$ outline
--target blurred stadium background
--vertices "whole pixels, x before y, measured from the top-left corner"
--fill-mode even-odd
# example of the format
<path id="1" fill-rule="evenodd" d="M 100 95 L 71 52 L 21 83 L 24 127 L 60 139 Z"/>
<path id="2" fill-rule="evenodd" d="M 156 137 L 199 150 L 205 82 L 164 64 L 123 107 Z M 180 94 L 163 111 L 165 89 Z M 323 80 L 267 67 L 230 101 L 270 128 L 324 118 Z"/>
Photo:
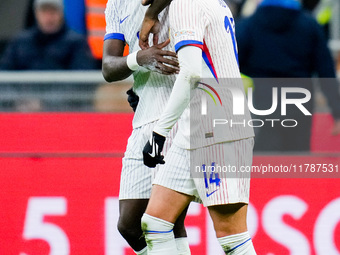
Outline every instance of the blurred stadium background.
<path id="1" fill-rule="evenodd" d="M 121 161 L 131 129 L 132 112 L 126 100 L 126 92 L 132 85 L 132 79 L 108 85 L 103 79 L 100 70 L 84 72 L 57 71 L 43 72 L 0 72 L 0 255 L 65 255 L 70 254 L 117 255 L 134 254 L 116 230 L 118 215 L 118 196 Z M 278 177 L 256 175 L 252 181 L 249 217 L 249 228 L 259 255 L 310 255 L 340 255 L 340 169 L 328 175 L 310 174 L 304 177 L 291 175 Z M 330 133 L 332 122 L 326 102 L 321 93 L 317 92 L 317 112 L 313 117 L 312 152 L 299 155 L 275 154 L 255 154 L 254 165 L 280 165 L 327 164 L 340 165 L 340 137 L 332 137 Z M 194 203 L 190 208 L 186 222 L 192 254 L 202 255 L 223 254 L 216 242 L 211 224 L 205 209 Z M 31 0 L 0 0 L 0 55 L 11 38 L 28 25 Z M 93 54 L 100 61 L 98 47 L 104 34 L 102 11 L 105 7 L 106 0 L 85 0 L 85 26 Z M 329 20 L 329 44 L 340 74 L 340 1 L 334 0 L 333 14 Z"/>

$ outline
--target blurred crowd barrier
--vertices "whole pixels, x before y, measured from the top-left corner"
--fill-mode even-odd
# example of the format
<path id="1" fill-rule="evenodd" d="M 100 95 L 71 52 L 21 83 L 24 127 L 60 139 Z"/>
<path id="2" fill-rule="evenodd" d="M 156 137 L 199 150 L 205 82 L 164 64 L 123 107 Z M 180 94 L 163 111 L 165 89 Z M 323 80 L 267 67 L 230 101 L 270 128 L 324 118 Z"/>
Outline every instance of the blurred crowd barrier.
<path id="1" fill-rule="evenodd" d="M 50 72 L 42 71 L 25 72 L 0 72 L 0 112 L 133 112 L 128 103 L 126 91 L 132 87 L 133 81 L 132 77 L 119 82 L 107 83 L 104 79 L 100 71 L 54 71 Z M 319 87 L 316 87 L 316 91 L 315 98 L 317 107 L 316 112 L 328 112 L 327 102 Z M 332 49 L 337 49 L 340 55 L 340 42 L 334 41 L 331 45 Z M 340 68 L 337 76 L 340 77 Z"/>
<path id="2" fill-rule="evenodd" d="M 130 112 L 131 110 L 127 102 L 127 97 L 126 92 L 132 85 L 132 79 L 128 79 L 120 82 L 109 84 L 104 80 L 100 71 L 88 71 L 84 72 L 65 71 L 61 72 L 0 72 L 0 111 L 3 112 Z"/>

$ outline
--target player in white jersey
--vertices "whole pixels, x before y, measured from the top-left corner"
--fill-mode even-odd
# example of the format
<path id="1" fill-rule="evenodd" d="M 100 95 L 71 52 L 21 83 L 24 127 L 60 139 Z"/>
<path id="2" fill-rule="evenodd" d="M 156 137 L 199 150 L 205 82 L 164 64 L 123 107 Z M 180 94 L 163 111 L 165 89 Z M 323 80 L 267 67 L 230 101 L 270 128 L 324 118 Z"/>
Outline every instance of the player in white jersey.
<path id="1" fill-rule="evenodd" d="M 120 200 L 119 205 L 120 214 L 118 228 L 120 232 L 137 254 L 147 254 L 145 240 L 142 234 L 140 222 L 150 196 L 153 171 L 144 165 L 141 151 L 147 140 L 169 97 L 175 80 L 174 73 L 178 72 L 178 62 L 175 53 L 167 50 L 168 40 L 168 28 L 166 24 L 160 31 L 160 38 L 164 43 L 156 45 L 147 50 L 141 50 L 138 45 L 138 35 L 146 8 L 140 5 L 140 0 L 109 0 L 105 12 L 107 25 L 104 46 L 102 71 L 106 80 L 110 82 L 124 79 L 133 74 L 134 78 L 133 90 L 139 98 L 133 121 L 133 130 L 128 142 L 127 148 L 123 160 L 123 166 L 121 175 L 120 192 L 119 196 Z M 185 211 L 176 225 L 176 244 L 179 254 L 190 254 L 184 226 Z M 127 57 L 123 57 L 123 51 L 126 43 L 128 44 L 130 53 Z M 168 11 L 166 10 L 160 14 L 160 20 L 167 20 Z M 165 149 L 171 145 L 171 139 L 169 139 Z"/>
<path id="2" fill-rule="evenodd" d="M 226 254 L 256 254 L 246 225 L 247 205 L 249 201 L 249 173 L 241 170 L 251 166 L 254 133 L 251 127 L 239 123 L 248 123 L 250 116 L 245 100 L 235 108 L 236 97 L 244 98 L 244 94 L 238 66 L 237 47 L 234 33 L 233 18 L 229 9 L 223 0 L 172 0 L 169 13 L 171 38 L 177 51 L 180 64 L 180 72 L 177 78 L 170 98 L 164 111 L 143 151 L 144 160 L 146 164 L 150 162 L 164 164 L 155 179 L 150 200 L 142 221 L 142 227 L 147 241 L 149 254 L 157 254 L 168 255 L 176 254 L 172 230 L 173 224 L 183 210 L 195 196 L 199 196 L 207 207 L 214 224 L 217 238 Z M 206 122 L 196 122 L 196 110 L 201 94 L 199 89 L 200 85 L 208 85 L 202 82 L 202 78 L 208 78 L 209 88 L 214 92 L 220 101 L 219 111 L 226 120 L 233 121 L 239 125 L 225 125 L 223 129 L 211 124 L 214 116 L 206 117 Z M 164 161 L 161 154 L 164 142 L 172 126 L 178 121 L 178 131 L 171 147 L 166 156 Z M 157 8 L 163 0 L 154 0 L 147 14 L 157 15 Z M 218 171 L 217 166 L 229 166 L 235 169 L 235 174 L 231 171 Z M 198 165 L 198 170 L 195 174 L 191 172 L 193 163 Z M 243 114 L 236 115 L 234 109 L 237 113 L 242 108 Z M 150 20 L 158 17 L 151 15 Z M 201 125 L 192 125 L 196 123 Z"/>

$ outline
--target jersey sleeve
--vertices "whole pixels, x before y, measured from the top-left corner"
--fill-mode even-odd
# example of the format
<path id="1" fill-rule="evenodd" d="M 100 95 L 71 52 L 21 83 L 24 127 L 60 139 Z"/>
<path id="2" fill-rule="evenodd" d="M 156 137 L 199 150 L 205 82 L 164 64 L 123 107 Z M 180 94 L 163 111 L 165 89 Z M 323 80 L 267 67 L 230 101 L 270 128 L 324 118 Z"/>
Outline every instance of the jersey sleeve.
<path id="1" fill-rule="evenodd" d="M 175 47 L 176 52 L 182 47 L 188 45 L 194 46 L 198 47 L 202 49 L 203 45 L 204 32 L 206 27 L 206 22 L 204 16 L 205 16 L 199 4 L 195 3 L 195 0 L 178 0 L 172 2 L 170 6 L 170 11 L 169 15 L 171 39 Z"/>
<path id="2" fill-rule="evenodd" d="M 125 41 L 125 38 L 120 25 L 120 18 L 117 9 L 117 1 L 112 0 L 108 0 L 106 8 L 105 11 L 106 29 L 106 33 L 104 37 L 104 40 L 111 39 L 116 39 L 120 40 Z"/>
<path id="3" fill-rule="evenodd" d="M 154 132 L 166 137 L 169 133 L 172 128 L 178 120 L 188 106 L 194 91 L 196 87 L 196 83 L 201 77 L 202 73 L 202 53 L 201 49 L 193 46 L 190 46 L 179 49 L 178 54 L 178 58 L 181 68 L 179 73 L 174 84 L 171 94 L 166 107 L 156 125 L 154 129 Z"/>

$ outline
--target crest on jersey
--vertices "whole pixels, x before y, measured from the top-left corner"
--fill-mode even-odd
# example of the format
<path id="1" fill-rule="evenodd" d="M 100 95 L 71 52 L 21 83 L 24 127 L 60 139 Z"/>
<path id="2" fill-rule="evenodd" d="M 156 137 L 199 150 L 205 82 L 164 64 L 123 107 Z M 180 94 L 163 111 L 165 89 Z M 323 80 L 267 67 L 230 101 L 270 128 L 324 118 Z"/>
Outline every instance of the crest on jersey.
<path id="1" fill-rule="evenodd" d="M 186 29 L 187 30 L 181 30 L 174 33 L 174 37 L 176 38 L 184 36 L 195 36 L 195 31 Z"/>

